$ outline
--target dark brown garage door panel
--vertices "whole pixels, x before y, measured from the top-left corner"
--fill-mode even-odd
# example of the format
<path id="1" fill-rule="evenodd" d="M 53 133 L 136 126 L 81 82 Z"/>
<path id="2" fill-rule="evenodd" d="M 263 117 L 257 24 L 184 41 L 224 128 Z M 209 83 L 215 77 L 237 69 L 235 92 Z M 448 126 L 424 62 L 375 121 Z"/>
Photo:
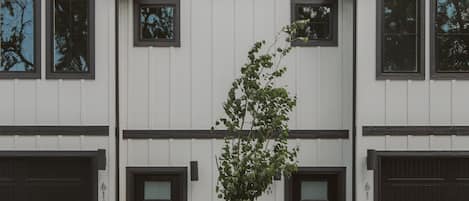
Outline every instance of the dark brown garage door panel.
<path id="1" fill-rule="evenodd" d="M 380 160 L 380 174 L 378 179 L 380 191 L 379 197 L 380 201 L 469 201 L 469 159 L 465 158 L 411 157 L 382 157 Z"/>
<path id="2" fill-rule="evenodd" d="M 93 201 L 92 188 L 93 178 L 97 170 L 93 168 L 93 159 L 84 157 L 69 158 L 65 157 L 54 157 L 50 158 L 44 157 L 32 157 L 4 158 L 0 157 L 0 190 L 1 200 L 18 201 Z"/>

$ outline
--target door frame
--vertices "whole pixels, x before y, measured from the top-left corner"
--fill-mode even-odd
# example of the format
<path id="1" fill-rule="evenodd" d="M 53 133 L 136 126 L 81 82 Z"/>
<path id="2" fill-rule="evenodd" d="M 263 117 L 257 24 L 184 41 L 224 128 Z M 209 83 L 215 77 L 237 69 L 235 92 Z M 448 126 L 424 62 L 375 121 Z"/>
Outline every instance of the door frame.
<path id="1" fill-rule="evenodd" d="M 373 191 L 373 195 L 374 201 L 380 201 L 380 190 L 381 176 L 380 178 L 381 170 L 381 159 L 385 157 L 414 157 L 437 158 L 469 158 L 469 151 L 384 151 L 368 150 L 367 157 L 367 169 L 374 171 L 373 175 L 374 187 Z"/>
<path id="2" fill-rule="evenodd" d="M 101 149 L 94 151 L 0 151 L 0 158 L 19 158 L 23 157 L 36 158 L 59 158 L 57 157 L 64 158 L 62 157 L 71 158 L 87 158 L 91 159 L 91 170 L 90 168 L 92 178 L 91 187 L 91 194 L 94 195 L 91 201 L 98 201 L 98 195 L 99 197 L 98 190 L 98 170 L 106 170 L 106 155 L 105 150 Z"/>

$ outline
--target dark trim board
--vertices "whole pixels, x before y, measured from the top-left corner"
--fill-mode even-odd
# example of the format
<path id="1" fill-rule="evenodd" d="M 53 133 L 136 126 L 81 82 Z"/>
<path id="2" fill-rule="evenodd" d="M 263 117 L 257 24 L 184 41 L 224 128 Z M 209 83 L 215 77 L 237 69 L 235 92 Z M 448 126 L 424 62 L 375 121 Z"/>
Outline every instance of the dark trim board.
<path id="1" fill-rule="evenodd" d="M 410 135 L 415 136 L 419 136 L 438 135 L 442 136 L 452 135 L 465 136 L 469 136 L 469 126 L 363 126 L 362 132 L 363 136 L 384 136 L 388 135 L 395 136 L 406 136 Z"/>
<path id="2" fill-rule="evenodd" d="M 0 126 L 0 136 L 5 135 L 12 135 L 33 136 L 37 135 L 50 136 L 58 135 L 71 136 L 78 136 L 82 135 L 87 136 L 109 136 L 109 126 Z"/>
<path id="3" fill-rule="evenodd" d="M 222 139 L 230 133 L 226 130 L 217 130 L 213 131 L 209 130 L 123 130 L 123 138 L 126 139 Z M 294 139 L 349 139 L 349 130 L 290 130 L 289 138 Z"/>

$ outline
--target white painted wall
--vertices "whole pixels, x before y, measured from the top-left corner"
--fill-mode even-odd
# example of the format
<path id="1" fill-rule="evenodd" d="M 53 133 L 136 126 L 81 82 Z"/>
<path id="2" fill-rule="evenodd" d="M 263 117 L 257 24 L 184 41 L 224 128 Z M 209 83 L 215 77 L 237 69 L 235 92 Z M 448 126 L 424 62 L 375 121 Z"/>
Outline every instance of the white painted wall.
<path id="1" fill-rule="evenodd" d="M 120 53 L 119 57 L 121 90 L 121 128 L 126 129 L 208 129 L 222 113 L 222 104 L 226 97 L 228 88 L 235 77 L 239 75 L 240 68 L 246 59 L 248 50 L 256 40 L 272 39 L 279 29 L 290 22 L 290 0 L 181 0 L 181 48 L 133 47 L 133 0 L 120 0 Z M 291 129 L 351 129 L 352 110 L 353 2 L 349 0 L 339 0 L 339 47 L 320 47 L 298 48 L 285 61 L 289 68 L 284 80 L 291 93 L 298 96 L 298 107 L 292 115 Z"/>
<path id="2" fill-rule="evenodd" d="M 99 172 L 99 185 L 106 184 L 105 200 L 115 200 L 115 191 L 115 150 L 114 145 L 115 93 L 115 47 L 115 4 L 113 0 L 94 0 L 96 8 L 95 47 L 96 80 L 45 80 L 45 74 L 46 42 L 44 37 L 42 41 L 42 79 L 34 80 L 0 80 L 0 92 L 1 96 L 0 113 L 0 126 L 22 126 L 61 125 L 65 126 L 72 125 L 93 125 L 110 126 L 110 137 L 102 136 L 0 136 L 0 150 L 46 150 L 50 151 L 67 150 L 72 151 L 105 149 L 107 157 L 107 170 Z M 39 1 L 42 5 L 42 35 L 45 36 L 45 5 L 46 1 Z M 103 200 L 103 192 L 99 190 L 99 201 Z"/>
<path id="3" fill-rule="evenodd" d="M 120 0 L 119 36 L 120 100 L 120 129 L 209 129 L 216 119 L 222 116 L 222 104 L 226 97 L 228 88 L 246 59 L 248 50 L 255 41 L 264 39 L 271 40 L 280 28 L 290 22 L 290 0 L 181 0 L 181 48 L 133 47 L 133 0 Z M 291 93 L 298 96 L 298 106 L 291 116 L 290 129 L 352 129 L 353 5 L 352 0 L 339 0 L 339 47 L 319 47 L 297 48 L 285 61 L 288 66 L 288 71 L 282 82 L 288 86 Z M 215 190 L 217 176 L 215 157 L 221 150 L 222 140 L 150 140 L 122 140 L 120 198 L 125 199 L 125 168 L 137 166 L 188 166 L 191 160 L 199 160 L 199 182 L 189 182 L 188 201 L 217 201 Z M 350 140 L 291 140 L 291 146 L 300 145 L 300 166 L 347 166 L 347 201 L 351 200 L 351 180 L 352 148 Z M 284 180 L 275 182 L 272 194 L 264 196 L 261 200 L 269 201 L 273 200 L 280 201 L 284 199 Z"/>
<path id="4" fill-rule="evenodd" d="M 466 104 L 469 100 L 469 81 L 458 80 L 438 81 L 429 79 L 430 27 L 429 14 L 430 10 L 428 0 L 426 7 L 426 70 L 426 81 L 397 81 L 393 80 L 379 81 L 375 80 L 376 56 L 376 0 L 357 0 L 357 79 L 357 152 L 357 200 L 364 201 L 373 199 L 373 189 L 371 188 L 367 199 L 365 188 L 366 182 L 373 188 L 373 178 L 372 171 L 366 171 L 366 149 L 389 150 L 469 150 L 469 138 L 461 136 L 400 136 L 362 137 L 362 126 L 366 125 L 371 126 L 395 125 L 404 126 L 441 125 L 446 126 L 451 125 L 460 126 L 469 124 L 469 108 Z"/>

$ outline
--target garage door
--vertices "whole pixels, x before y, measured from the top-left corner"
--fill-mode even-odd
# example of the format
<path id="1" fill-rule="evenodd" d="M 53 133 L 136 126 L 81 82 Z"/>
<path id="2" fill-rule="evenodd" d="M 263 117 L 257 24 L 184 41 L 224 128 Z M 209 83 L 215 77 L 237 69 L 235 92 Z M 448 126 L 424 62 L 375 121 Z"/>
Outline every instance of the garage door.
<path id="1" fill-rule="evenodd" d="M 94 176 L 92 165 L 92 158 L 81 158 L 59 157 L 50 158 L 44 157 L 35 157 L 5 158 L 0 157 L 0 200 L 9 201 L 92 201 L 92 179 Z"/>
<path id="2" fill-rule="evenodd" d="M 378 181 L 379 183 L 379 200 L 382 201 L 469 201 L 469 159 L 465 158 L 451 158 L 419 157 L 383 157 L 380 161 L 380 168 Z"/>

